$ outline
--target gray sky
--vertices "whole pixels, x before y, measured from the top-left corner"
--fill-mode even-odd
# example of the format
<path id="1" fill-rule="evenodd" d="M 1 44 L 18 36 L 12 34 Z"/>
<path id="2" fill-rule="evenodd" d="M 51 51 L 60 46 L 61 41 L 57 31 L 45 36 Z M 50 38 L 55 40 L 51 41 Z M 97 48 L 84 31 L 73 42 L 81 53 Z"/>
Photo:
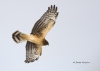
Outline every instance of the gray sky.
<path id="1" fill-rule="evenodd" d="M 0 45 L 1 43 L 0 50 L 0 71 L 99 71 L 100 69 L 100 0 L 0 0 L 0 33 L 1 31 L 0 38 Z M 39 60 L 29 64 L 25 64 L 24 61 L 26 57 L 25 56 L 25 48 L 26 42 L 20 43 L 21 44 L 16 44 L 12 39 L 12 33 L 17 30 L 18 30 L 24 33 L 29 34 L 34 24 L 42 15 L 48 8 L 48 6 L 53 5 L 55 4 L 58 8 L 59 14 L 55 25 L 50 31 L 47 35 L 46 38 L 49 42 L 50 45 L 48 46 L 44 46 L 42 55 L 39 59 Z M 72 63 L 77 61 L 80 62 L 86 61 L 84 62 L 91 62 L 89 63 Z"/>

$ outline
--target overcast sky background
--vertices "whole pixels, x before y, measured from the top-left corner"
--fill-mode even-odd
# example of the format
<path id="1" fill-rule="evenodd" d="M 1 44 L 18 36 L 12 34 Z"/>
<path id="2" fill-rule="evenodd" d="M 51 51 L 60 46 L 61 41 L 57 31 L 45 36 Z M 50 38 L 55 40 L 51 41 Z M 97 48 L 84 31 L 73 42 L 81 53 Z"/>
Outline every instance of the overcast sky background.
<path id="1" fill-rule="evenodd" d="M 100 0 L 0 0 L 0 46 L 0 71 L 100 71 Z M 28 64 L 24 63 L 25 57 L 26 52 L 25 49 L 26 42 L 20 43 L 21 44 L 16 44 L 12 39 L 12 33 L 18 30 L 24 33 L 29 34 L 34 24 L 42 15 L 48 8 L 48 6 L 53 5 L 55 4 L 58 8 L 59 14 L 55 25 L 50 31 L 47 35 L 46 38 L 49 42 L 50 45 L 48 46 L 44 46 L 43 49 L 42 56 L 38 59 L 40 60 Z M 81 62 L 83 61 L 87 62 L 87 61 L 91 63 L 83 64 L 84 63 L 77 64 L 72 62 L 77 62 L 75 61 Z"/>

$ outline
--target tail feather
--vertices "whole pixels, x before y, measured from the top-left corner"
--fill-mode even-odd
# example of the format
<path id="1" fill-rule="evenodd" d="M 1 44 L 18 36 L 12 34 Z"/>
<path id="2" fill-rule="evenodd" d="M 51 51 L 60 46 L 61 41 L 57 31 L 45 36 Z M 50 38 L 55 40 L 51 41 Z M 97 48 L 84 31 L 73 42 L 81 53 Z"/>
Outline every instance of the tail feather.
<path id="1" fill-rule="evenodd" d="M 17 30 L 18 31 L 15 31 L 12 35 L 13 40 L 17 43 L 19 43 L 23 41 L 25 41 L 25 39 L 21 38 L 21 36 L 20 35 L 24 33 L 22 33 Z"/>

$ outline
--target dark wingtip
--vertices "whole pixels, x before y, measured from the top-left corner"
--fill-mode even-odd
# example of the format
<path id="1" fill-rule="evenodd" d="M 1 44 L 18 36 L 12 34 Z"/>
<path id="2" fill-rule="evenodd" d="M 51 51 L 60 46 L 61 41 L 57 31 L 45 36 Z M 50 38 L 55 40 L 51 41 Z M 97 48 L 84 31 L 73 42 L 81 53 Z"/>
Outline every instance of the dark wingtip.
<path id="1" fill-rule="evenodd" d="M 31 63 L 27 60 L 23 61 L 26 63 Z"/>
<path id="2" fill-rule="evenodd" d="M 51 8 L 52 10 L 52 6 L 51 4 Z"/>
<path id="3" fill-rule="evenodd" d="M 58 11 L 56 17 L 57 17 L 59 13 Z"/>
<path id="4" fill-rule="evenodd" d="M 52 9 L 56 11 L 58 10 L 56 9 L 58 9 L 56 5 L 50 5 L 52 6 L 48 7 L 48 10 Z"/>
<path id="5" fill-rule="evenodd" d="M 56 6 L 56 12 L 58 8 Z"/>
<path id="6" fill-rule="evenodd" d="M 48 10 L 50 10 L 50 7 L 48 7 Z"/>
<path id="7" fill-rule="evenodd" d="M 23 62 L 27 63 L 34 62 L 36 60 L 32 59 L 34 60 L 26 60 Z M 38 60 L 38 59 L 37 58 L 37 60 Z"/>

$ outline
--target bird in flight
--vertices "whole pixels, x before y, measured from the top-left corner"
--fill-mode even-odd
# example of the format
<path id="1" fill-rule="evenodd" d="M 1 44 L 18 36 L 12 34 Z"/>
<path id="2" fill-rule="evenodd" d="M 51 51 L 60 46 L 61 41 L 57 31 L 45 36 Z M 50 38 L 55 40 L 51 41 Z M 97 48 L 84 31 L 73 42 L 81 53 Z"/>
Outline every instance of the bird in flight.
<path id="1" fill-rule="evenodd" d="M 19 31 L 18 30 L 13 33 L 12 36 L 13 40 L 17 43 L 18 43 L 22 42 L 27 41 L 26 46 L 26 58 L 25 63 L 27 63 L 34 62 L 34 61 L 39 59 L 39 55 L 40 57 L 42 53 L 42 46 L 49 45 L 49 43 L 45 38 L 46 35 L 49 31 L 54 25 L 59 13 L 58 11 L 57 13 L 57 7 L 54 5 L 50 5 L 52 6 L 48 7 L 48 9 L 42 16 L 35 24 L 30 34 L 28 35 Z"/>

